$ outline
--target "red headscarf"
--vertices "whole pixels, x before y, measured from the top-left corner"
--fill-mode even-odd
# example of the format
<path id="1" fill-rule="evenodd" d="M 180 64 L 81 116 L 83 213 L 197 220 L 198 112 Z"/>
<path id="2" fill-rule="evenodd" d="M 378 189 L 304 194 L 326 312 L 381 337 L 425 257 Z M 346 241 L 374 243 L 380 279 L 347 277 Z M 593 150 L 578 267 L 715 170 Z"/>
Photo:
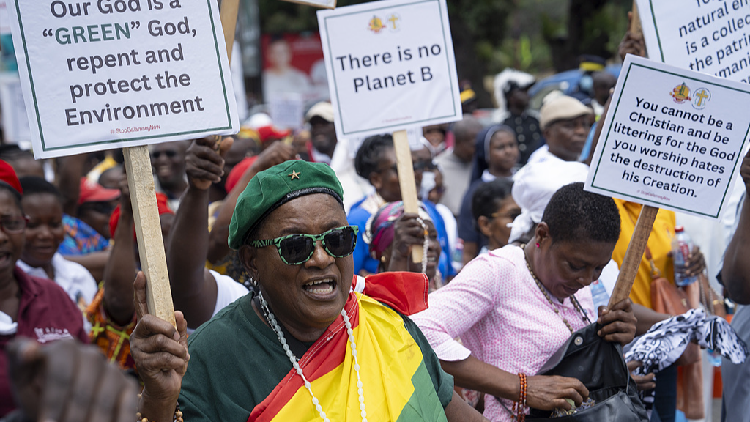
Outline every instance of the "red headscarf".
<path id="1" fill-rule="evenodd" d="M 23 190 L 20 183 L 19 179 L 16 174 L 15 170 L 6 162 L 0 159 L 0 180 L 8 184 L 21 194 L 23 194 Z"/>

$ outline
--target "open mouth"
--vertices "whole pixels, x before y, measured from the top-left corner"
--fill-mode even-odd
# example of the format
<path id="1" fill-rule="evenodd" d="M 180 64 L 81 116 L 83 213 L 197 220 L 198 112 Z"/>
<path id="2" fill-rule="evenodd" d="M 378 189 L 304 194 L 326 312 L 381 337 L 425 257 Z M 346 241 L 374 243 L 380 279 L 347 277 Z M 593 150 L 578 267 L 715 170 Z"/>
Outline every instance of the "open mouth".
<path id="1" fill-rule="evenodd" d="M 303 288 L 308 295 L 316 299 L 320 299 L 322 300 L 329 299 L 335 292 L 337 285 L 336 281 L 332 278 L 326 278 L 309 282 L 303 285 Z"/>
<path id="2" fill-rule="evenodd" d="M 12 254 L 9 252 L 0 252 L 0 265 L 6 266 L 4 265 L 6 265 L 12 261 Z"/>

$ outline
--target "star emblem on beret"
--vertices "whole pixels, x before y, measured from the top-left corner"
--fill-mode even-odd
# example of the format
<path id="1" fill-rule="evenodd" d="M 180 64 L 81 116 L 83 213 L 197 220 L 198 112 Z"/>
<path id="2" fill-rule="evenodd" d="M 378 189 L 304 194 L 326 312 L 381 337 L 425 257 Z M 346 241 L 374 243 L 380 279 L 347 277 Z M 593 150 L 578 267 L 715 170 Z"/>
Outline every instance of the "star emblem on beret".
<path id="1" fill-rule="evenodd" d="M 291 180 L 298 179 L 300 179 L 300 177 L 299 177 L 301 173 L 293 170 L 291 174 L 287 175 L 291 177 Z"/>

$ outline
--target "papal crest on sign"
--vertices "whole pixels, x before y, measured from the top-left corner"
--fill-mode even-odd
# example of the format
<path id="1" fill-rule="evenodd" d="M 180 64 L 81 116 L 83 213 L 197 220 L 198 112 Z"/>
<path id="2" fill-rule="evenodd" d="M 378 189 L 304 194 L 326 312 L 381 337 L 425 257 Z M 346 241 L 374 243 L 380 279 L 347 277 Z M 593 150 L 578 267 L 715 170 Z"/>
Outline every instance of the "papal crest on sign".
<path id="1" fill-rule="evenodd" d="M 670 94 L 673 98 L 676 103 L 680 104 L 686 101 L 691 101 L 690 94 L 690 90 L 688 86 L 683 82 L 683 83 L 675 87 Z"/>

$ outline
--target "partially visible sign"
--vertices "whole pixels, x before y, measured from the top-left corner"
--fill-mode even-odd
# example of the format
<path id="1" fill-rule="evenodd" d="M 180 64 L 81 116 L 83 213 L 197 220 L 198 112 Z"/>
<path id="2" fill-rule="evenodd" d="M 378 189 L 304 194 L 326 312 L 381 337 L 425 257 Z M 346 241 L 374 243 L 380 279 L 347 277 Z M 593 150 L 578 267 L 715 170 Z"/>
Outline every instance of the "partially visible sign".
<path id="1" fill-rule="evenodd" d="M 336 115 L 336 129 L 339 137 L 359 137 L 429 125 L 460 120 L 462 115 L 453 48 L 445 0 L 386 0 L 341 8 L 331 11 L 317 11 L 332 102 Z"/>
<path id="2" fill-rule="evenodd" d="M 95 2 L 65 2 L 58 0 L 13 0 L 9 5 L 14 43 L 25 101 L 31 126 L 34 153 L 38 159 L 118 147 L 127 147 L 206 136 L 237 133 L 239 125 L 223 34 L 215 1 L 153 0 L 103 0 Z"/>
<path id="3" fill-rule="evenodd" d="M 735 173 L 742 159 L 742 153 L 750 132 L 750 116 L 743 107 L 736 106 L 750 102 L 750 89 L 747 85 L 673 67 L 628 55 L 624 63 L 592 162 L 586 186 L 590 191 L 652 206 L 714 218 L 718 217 Z"/>
<path id="4" fill-rule="evenodd" d="M 336 0 L 284 0 L 300 4 L 318 7 L 322 8 L 333 9 L 336 7 Z"/>
<path id="5" fill-rule="evenodd" d="M 283 97 L 275 97 L 268 103 L 269 114 L 274 126 L 279 128 L 292 129 L 296 130 L 302 127 L 304 118 L 305 104 L 300 98 L 296 97 L 285 98 Z"/>
<path id="6" fill-rule="evenodd" d="M 31 145 L 31 135 L 20 82 L 18 75 L 10 73 L 0 73 L 0 103 L 3 107 L 0 107 L 3 130 L 3 140 L 5 143 L 18 144 L 24 149 L 28 149 Z"/>
<path id="7" fill-rule="evenodd" d="M 750 83 L 750 46 L 747 32 L 750 28 L 750 1 L 744 0 L 637 0 L 638 11 L 640 15 L 649 58 L 687 69 L 745 83 Z"/>

